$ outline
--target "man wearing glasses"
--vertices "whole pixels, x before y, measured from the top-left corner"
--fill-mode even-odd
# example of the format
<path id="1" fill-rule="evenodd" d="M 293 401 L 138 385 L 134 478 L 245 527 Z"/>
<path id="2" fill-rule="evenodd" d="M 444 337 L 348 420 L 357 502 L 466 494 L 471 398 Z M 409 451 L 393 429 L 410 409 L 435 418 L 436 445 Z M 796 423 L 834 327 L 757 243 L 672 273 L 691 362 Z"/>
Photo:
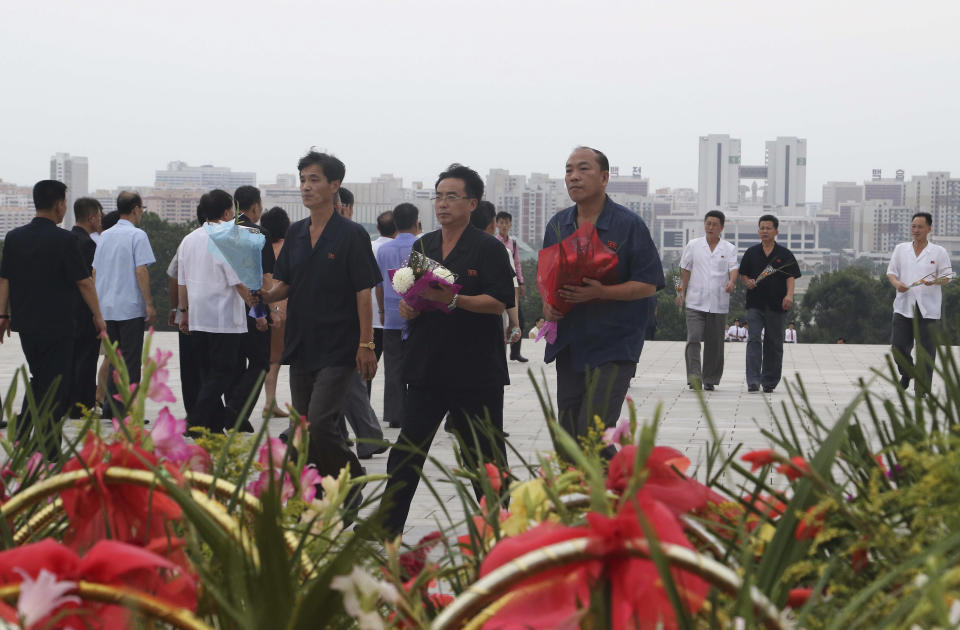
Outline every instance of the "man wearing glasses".
<path id="1" fill-rule="evenodd" d="M 514 304 L 513 276 L 505 247 L 494 237 L 470 225 L 470 216 L 482 197 L 485 184 L 475 170 L 454 163 L 439 176 L 436 184 L 435 211 L 440 230 L 425 234 L 412 246 L 454 273 L 462 288 L 456 295 L 449 289 L 433 289 L 421 295 L 446 306 L 445 311 L 418 312 L 401 300 L 398 307 L 400 316 L 408 322 L 409 330 L 404 366 L 408 387 L 400 436 L 390 452 L 387 469 L 390 478 L 383 498 L 387 508 L 384 526 L 389 537 L 401 534 L 419 481 L 419 473 L 436 432 L 447 412 L 454 433 L 459 436 L 470 469 L 481 468 L 481 462 L 492 461 L 505 466 L 503 437 L 493 427 L 502 426 L 503 386 L 509 383 L 501 321 L 503 311 Z"/>

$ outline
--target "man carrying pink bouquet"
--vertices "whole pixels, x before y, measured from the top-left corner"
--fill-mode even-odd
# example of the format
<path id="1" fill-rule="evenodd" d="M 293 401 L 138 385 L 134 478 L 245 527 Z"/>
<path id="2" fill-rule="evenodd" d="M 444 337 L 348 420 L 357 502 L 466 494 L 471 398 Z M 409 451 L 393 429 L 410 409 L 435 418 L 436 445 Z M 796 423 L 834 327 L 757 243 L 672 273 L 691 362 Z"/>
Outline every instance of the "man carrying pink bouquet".
<path id="1" fill-rule="evenodd" d="M 416 310 L 403 299 L 398 304 L 399 315 L 409 323 L 409 335 L 404 342 L 404 372 L 408 384 L 400 437 L 390 452 L 387 468 L 390 478 L 383 498 L 386 511 L 384 527 L 389 537 L 401 534 L 419 481 L 419 473 L 436 432 L 448 411 L 451 428 L 459 437 L 469 465 L 482 470 L 482 462 L 505 463 L 504 440 L 496 427 L 502 427 L 503 388 L 509 381 L 500 315 L 514 304 L 513 275 L 506 250 L 496 238 L 470 225 L 470 217 L 483 195 L 484 184 L 476 170 L 454 163 L 438 177 L 434 202 L 439 230 L 425 234 L 411 248 L 455 274 L 459 291 L 444 285 L 422 291 L 417 296 L 445 306 L 440 310 Z"/>
<path id="2" fill-rule="evenodd" d="M 594 225 L 601 241 L 617 254 L 616 278 L 613 284 L 603 284 L 597 279 L 583 278 L 581 284 L 565 286 L 558 291 L 559 298 L 575 306 L 565 315 L 543 300 L 543 313 L 548 322 L 557 322 L 556 339 L 546 345 L 545 362 L 556 361 L 558 415 L 562 427 L 573 436 L 583 436 L 587 432 L 590 418 L 599 414 L 607 427 L 615 427 L 641 352 L 655 292 L 666 286 L 661 261 L 646 224 L 638 215 L 611 200 L 605 192 L 609 177 L 609 161 L 601 151 L 587 147 L 577 147 L 567 159 L 565 180 L 568 192 L 575 205 L 556 214 L 546 226 L 543 248 L 547 248 L 565 239 L 586 223 Z M 587 379 L 599 373 L 595 397 L 587 396 Z"/>

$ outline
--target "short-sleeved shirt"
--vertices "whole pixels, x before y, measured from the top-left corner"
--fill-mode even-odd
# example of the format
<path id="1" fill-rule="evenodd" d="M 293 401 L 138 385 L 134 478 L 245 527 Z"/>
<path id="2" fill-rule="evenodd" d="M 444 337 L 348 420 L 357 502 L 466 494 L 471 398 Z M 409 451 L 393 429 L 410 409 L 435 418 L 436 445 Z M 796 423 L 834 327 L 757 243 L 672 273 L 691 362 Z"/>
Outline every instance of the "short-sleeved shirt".
<path id="1" fill-rule="evenodd" d="M 92 265 L 96 249 L 96 242 L 92 239 L 90 234 L 81 226 L 76 225 L 70 230 L 77 240 L 83 260 L 87 268 L 88 272 L 92 271 Z M 92 312 L 86 304 L 84 300 L 80 296 L 76 312 L 77 329 L 76 333 L 78 337 L 83 336 L 96 336 L 97 331 L 92 318 Z"/>
<path id="2" fill-rule="evenodd" d="M 247 332 L 245 303 L 234 287 L 241 282 L 233 268 L 210 251 L 209 235 L 202 225 L 182 239 L 176 255 L 178 285 L 186 287 L 188 302 L 188 322 L 190 330 L 209 333 L 236 334 Z"/>
<path id="3" fill-rule="evenodd" d="M 390 280 L 389 271 L 393 269 L 398 269 L 406 264 L 413 245 L 418 237 L 408 233 L 399 233 L 392 241 L 381 246 L 376 254 L 378 266 L 382 279 L 381 285 L 383 290 L 384 314 L 384 330 L 401 330 L 404 326 L 405 320 L 399 315 L 399 303 L 401 298 L 394 289 Z"/>
<path id="4" fill-rule="evenodd" d="M 4 240 L 3 256 L 0 260 L 0 276 L 8 280 L 10 295 L 11 328 L 19 333 L 73 336 L 76 330 L 75 312 L 80 298 L 76 283 L 91 276 L 89 269 L 82 256 L 77 239 L 74 234 L 58 227 L 49 219 L 37 216 L 29 223 L 8 232 Z"/>
<path id="5" fill-rule="evenodd" d="M 405 378 L 409 384 L 416 387 L 469 389 L 499 387 L 509 383 L 501 315 L 475 313 L 457 307 L 451 312 L 427 311 L 410 321 L 410 332 L 405 344 Z M 509 308 L 514 305 L 513 275 L 504 246 L 494 236 L 468 225 L 445 260 L 442 256 L 442 230 L 427 233 L 412 246 L 457 275 L 456 283 L 462 285 L 460 296 L 489 295 Z"/>
<path id="6" fill-rule="evenodd" d="M 700 237 L 691 240 L 684 248 L 680 263 L 681 268 L 690 272 L 690 276 L 686 289 L 685 304 L 688 309 L 709 313 L 727 313 L 729 309 L 730 294 L 724 289 L 729 280 L 729 273 L 737 268 L 737 248 L 728 241 L 721 239 L 712 251 L 705 237 Z"/>
<path id="7" fill-rule="evenodd" d="M 887 273 L 896 275 L 899 280 L 908 286 L 925 278 L 933 278 L 942 277 L 952 272 L 952 266 L 947 251 L 941 246 L 929 242 L 918 257 L 914 252 L 912 241 L 897 245 L 891 257 Z M 941 319 L 942 289 L 940 285 L 927 286 L 922 283 L 902 293 L 897 292 L 893 305 L 893 312 L 912 319 L 915 305 L 923 319 Z"/>
<path id="8" fill-rule="evenodd" d="M 615 361 L 638 362 L 650 319 L 655 316 L 656 295 L 637 300 L 591 302 L 577 305 L 558 322 L 557 343 L 546 345 L 545 362 L 552 362 L 562 350 L 569 347 L 572 354 L 572 364 L 577 371 Z M 659 290 L 664 287 L 665 281 L 660 257 L 646 225 L 639 216 L 608 198 L 596 222 L 597 232 L 601 240 L 618 254 L 617 282 L 637 281 L 653 285 Z M 577 207 L 573 206 L 556 214 L 549 222 L 545 231 L 543 247 L 548 247 L 571 235 L 577 228 Z"/>
<path id="9" fill-rule="evenodd" d="M 747 249 L 742 258 L 739 270 L 740 276 L 755 279 L 770 265 L 776 271 L 759 281 L 755 288 L 746 292 L 746 308 L 785 312 L 782 307 L 782 302 L 787 293 L 787 281 L 789 277 L 798 278 L 802 276 L 799 266 L 791 251 L 777 242 L 768 257 L 765 253 L 762 244 L 757 244 Z"/>
<path id="10" fill-rule="evenodd" d="M 307 370 L 318 370 L 328 367 L 355 365 L 360 338 L 360 331 L 357 307 L 357 292 L 370 289 L 380 282 L 380 274 L 374 263 L 369 235 L 363 227 L 333 212 L 314 247 L 310 241 L 311 216 L 293 223 L 288 231 L 274 270 L 274 278 L 285 283 L 289 287 L 282 363 L 295 365 Z"/>
<path id="11" fill-rule="evenodd" d="M 375 329 L 382 329 L 384 327 L 380 320 L 379 309 L 374 289 L 371 294 L 373 325 Z M 389 237 L 379 236 L 376 240 L 372 241 L 371 246 L 374 259 L 376 261 L 379 249 L 385 244 L 393 241 L 393 238 Z M 385 275 L 381 272 L 381 277 L 390 279 Z M 386 314 L 384 320 L 386 322 Z"/>
<path id="12" fill-rule="evenodd" d="M 146 303 L 138 285 L 136 275 L 136 267 L 149 265 L 155 262 L 155 257 L 146 233 L 132 224 L 129 220 L 121 218 L 116 225 L 103 232 L 100 243 L 96 250 L 93 266 L 96 271 L 96 287 L 103 318 L 112 321 L 122 321 L 146 316 Z"/>

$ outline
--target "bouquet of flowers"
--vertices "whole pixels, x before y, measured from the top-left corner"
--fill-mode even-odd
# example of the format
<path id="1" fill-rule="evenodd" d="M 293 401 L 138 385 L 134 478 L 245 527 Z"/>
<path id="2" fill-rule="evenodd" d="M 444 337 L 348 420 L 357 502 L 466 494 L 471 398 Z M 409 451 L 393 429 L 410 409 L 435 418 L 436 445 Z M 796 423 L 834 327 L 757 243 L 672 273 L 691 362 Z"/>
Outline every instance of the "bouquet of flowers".
<path id="1" fill-rule="evenodd" d="M 419 311 L 429 311 L 434 310 L 448 313 L 447 304 L 428 299 L 422 296 L 423 292 L 429 289 L 438 289 L 450 288 L 456 296 L 462 287 L 456 283 L 456 275 L 436 261 L 431 259 L 421 252 L 412 251 L 408 259 L 406 266 L 388 271 L 393 288 L 409 306 Z"/>
<path id="2" fill-rule="evenodd" d="M 930 273 L 909 285 L 909 289 L 917 286 L 924 285 L 928 281 L 932 281 L 936 282 L 945 279 L 951 279 L 955 278 L 957 274 L 951 271 L 952 272 L 947 272 L 943 275 L 938 276 L 936 272 Z"/>
<path id="3" fill-rule="evenodd" d="M 565 314 L 575 306 L 563 299 L 558 292 L 566 285 L 582 285 L 584 277 L 595 279 L 604 284 L 612 284 L 617 282 L 618 256 L 613 250 L 601 241 L 595 227 L 589 223 L 585 223 L 572 234 L 558 243 L 539 251 L 538 261 L 537 285 L 543 299 L 553 308 Z M 556 341 L 557 327 L 555 322 L 546 322 L 538 335 L 537 340 L 544 336 L 550 344 Z"/>
<path id="4" fill-rule="evenodd" d="M 229 265 L 237 274 L 241 282 L 250 290 L 255 292 L 261 288 L 263 271 L 262 266 L 261 251 L 265 244 L 265 237 L 262 233 L 240 225 L 235 220 L 217 224 L 205 223 L 204 228 L 209 237 L 208 249 L 213 256 Z M 268 313 L 266 305 L 259 301 L 249 309 L 248 316 L 258 319 L 265 318 Z"/>

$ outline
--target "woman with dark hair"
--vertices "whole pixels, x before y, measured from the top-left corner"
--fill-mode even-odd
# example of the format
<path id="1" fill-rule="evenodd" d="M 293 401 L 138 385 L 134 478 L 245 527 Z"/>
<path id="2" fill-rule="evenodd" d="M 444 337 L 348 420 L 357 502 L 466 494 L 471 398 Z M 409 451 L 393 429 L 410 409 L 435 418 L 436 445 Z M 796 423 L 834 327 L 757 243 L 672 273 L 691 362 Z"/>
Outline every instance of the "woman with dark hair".
<path id="1" fill-rule="evenodd" d="M 265 420 L 273 417 L 286 417 L 288 413 L 276 405 L 276 391 L 281 359 L 284 347 L 284 336 L 287 299 L 271 304 L 270 367 L 265 379 L 266 400 L 262 415 Z M 272 246 L 275 257 L 279 257 L 280 251 L 283 245 L 285 235 L 290 225 L 289 217 L 283 208 L 276 206 L 265 212 L 261 217 L 261 225 L 266 232 L 268 240 Z"/>

